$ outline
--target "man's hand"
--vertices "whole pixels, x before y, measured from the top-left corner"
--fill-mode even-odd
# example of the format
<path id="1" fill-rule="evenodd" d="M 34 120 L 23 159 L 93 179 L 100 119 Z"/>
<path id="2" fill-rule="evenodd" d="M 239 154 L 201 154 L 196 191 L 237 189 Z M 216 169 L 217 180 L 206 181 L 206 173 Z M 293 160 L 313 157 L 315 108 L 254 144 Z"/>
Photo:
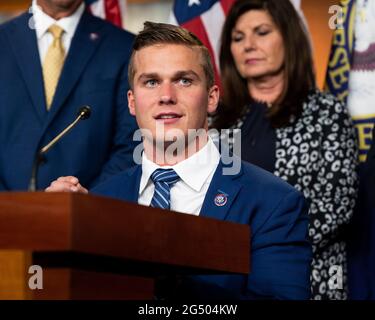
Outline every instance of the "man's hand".
<path id="1" fill-rule="evenodd" d="M 68 176 L 64 177 L 60 177 L 56 180 L 51 183 L 50 186 L 45 189 L 46 192 L 69 192 L 82 193 L 87 194 L 88 190 L 81 185 L 76 177 L 72 176 Z"/>

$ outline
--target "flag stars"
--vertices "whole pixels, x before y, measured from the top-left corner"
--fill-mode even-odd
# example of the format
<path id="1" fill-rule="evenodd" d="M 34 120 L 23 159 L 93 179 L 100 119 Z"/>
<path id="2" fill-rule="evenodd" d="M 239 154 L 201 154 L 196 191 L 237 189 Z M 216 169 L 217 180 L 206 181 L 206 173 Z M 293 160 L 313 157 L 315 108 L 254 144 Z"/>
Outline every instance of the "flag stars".
<path id="1" fill-rule="evenodd" d="M 199 7 L 200 3 L 201 5 L 200 0 L 189 0 L 188 6 L 190 7 L 194 5 L 198 5 Z"/>

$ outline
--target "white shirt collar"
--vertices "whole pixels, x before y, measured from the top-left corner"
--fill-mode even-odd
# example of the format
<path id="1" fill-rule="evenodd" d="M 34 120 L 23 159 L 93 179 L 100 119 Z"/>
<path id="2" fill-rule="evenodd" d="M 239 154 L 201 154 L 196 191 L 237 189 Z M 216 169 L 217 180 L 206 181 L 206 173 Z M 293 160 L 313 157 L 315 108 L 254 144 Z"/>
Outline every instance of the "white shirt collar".
<path id="1" fill-rule="evenodd" d="M 140 185 L 139 194 L 141 194 L 147 185 L 153 172 L 157 169 L 168 169 L 173 168 L 179 176 L 189 187 L 198 192 L 201 190 L 208 178 L 217 167 L 220 160 L 220 154 L 217 148 L 211 138 L 208 138 L 207 144 L 195 154 L 181 162 L 173 166 L 160 166 L 146 158 L 145 152 L 143 152 L 142 159 L 142 175 Z"/>
<path id="2" fill-rule="evenodd" d="M 38 39 L 42 38 L 47 31 L 51 26 L 55 24 L 62 28 L 65 32 L 67 36 L 72 37 L 74 34 L 81 17 L 85 9 L 85 5 L 84 2 L 80 5 L 74 13 L 68 17 L 65 17 L 61 19 L 57 20 L 54 19 L 42 11 L 41 7 L 37 5 L 36 0 L 33 0 L 32 7 L 33 17 L 35 24 L 36 34 Z"/>

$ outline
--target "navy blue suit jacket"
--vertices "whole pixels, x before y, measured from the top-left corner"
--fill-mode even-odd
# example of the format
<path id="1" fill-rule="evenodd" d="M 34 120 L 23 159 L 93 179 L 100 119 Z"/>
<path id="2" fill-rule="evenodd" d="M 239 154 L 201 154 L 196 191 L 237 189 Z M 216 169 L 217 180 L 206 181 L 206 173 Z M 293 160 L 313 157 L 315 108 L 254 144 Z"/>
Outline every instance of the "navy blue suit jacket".
<path id="1" fill-rule="evenodd" d="M 308 299 L 310 295 L 310 265 L 312 257 L 311 247 L 307 236 L 308 224 L 307 208 L 303 196 L 291 186 L 269 173 L 243 161 L 241 171 L 235 175 L 223 175 L 222 171 L 224 164 L 220 163 L 212 180 L 200 212 L 201 216 L 249 225 L 252 233 L 251 244 L 251 271 L 250 276 L 234 275 L 195 276 L 185 279 L 188 285 L 182 286 L 186 297 L 192 296 L 198 298 L 215 298 L 228 297 L 242 299 L 270 298 L 277 299 Z M 90 192 L 97 194 L 108 196 L 126 201 L 137 202 L 142 171 L 141 166 L 135 166 L 99 185 Z M 217 193 L 225 193 L 228 199 L 226 205 L 221 207 L 215 205 L 214 200 Z"/>
<path id="2" fill-rule="evenodd" d="M 129 167 L 133 164 L 132 155 L 133 148 L 132 135 L 137 126 L 134 118 L 129 114 L 126 95 L 128 87 L 127 78 L 127 67 L 131 51 L 133 35 L 85 12 L 80 20 L 65 62 L 50 111 L 46 112 L 46 106 L 41 65 L 39 55 L 35 30 L 31 28 L 31 15 L 26 13 L 5 24 L 0 27 L 0 190 L 26 190 L 31 176 L 32 165 L 36 152 L 45 145 L 70 123 L 75 119 L 79 106 L 88 105 L 92 108 L 92 116 L 78 125 L 46 154 L 46 163 L 40 167 L 38 178 L 38 188 L 44 188 L 59 176 L 72 175 L 79 177 L 83 184 L 89 186 Z"/>

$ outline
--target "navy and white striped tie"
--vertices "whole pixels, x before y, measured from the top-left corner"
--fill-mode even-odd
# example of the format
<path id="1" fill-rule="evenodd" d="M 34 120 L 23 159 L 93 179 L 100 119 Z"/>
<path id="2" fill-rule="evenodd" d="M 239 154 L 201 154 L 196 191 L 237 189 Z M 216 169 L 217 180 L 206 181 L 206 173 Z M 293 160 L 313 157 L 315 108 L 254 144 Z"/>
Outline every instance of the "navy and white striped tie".
<path id="1" fill-rule="evenodd" d="M 157 169 L 152 173 L 151 178 L 154 183 L 155 187 L 154 194 L 150 206 L 152 207 L 166 209 L 170 209 L 170 189 L 176 182 L 180 180 L 180 178 L 177 174 L 173 169 Z"/>

